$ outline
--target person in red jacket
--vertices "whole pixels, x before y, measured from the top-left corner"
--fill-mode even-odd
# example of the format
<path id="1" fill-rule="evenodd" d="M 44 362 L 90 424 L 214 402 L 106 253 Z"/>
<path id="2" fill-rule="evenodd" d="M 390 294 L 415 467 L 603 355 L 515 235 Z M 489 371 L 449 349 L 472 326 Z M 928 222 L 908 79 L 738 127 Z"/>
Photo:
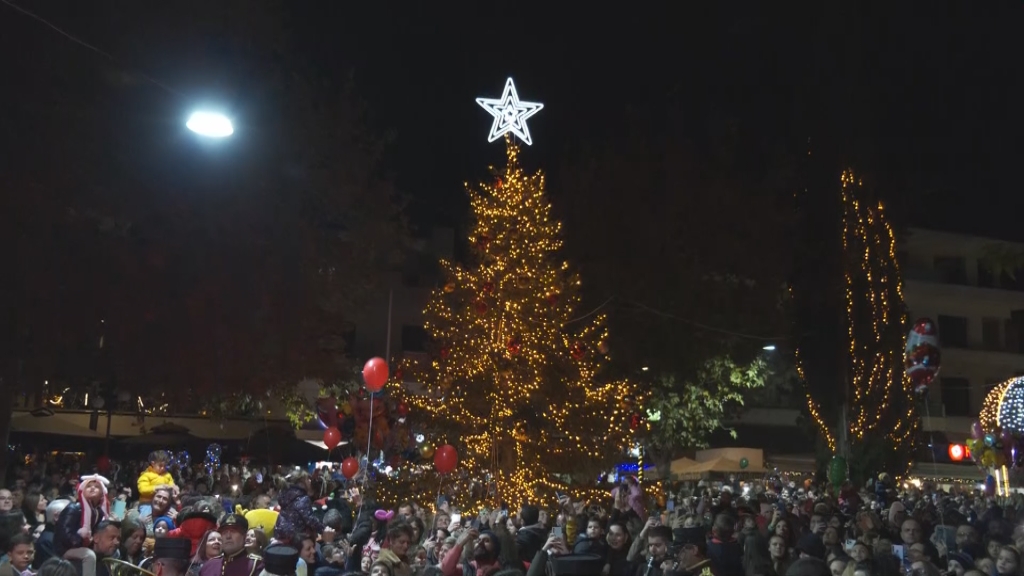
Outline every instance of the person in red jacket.
<path id="1" fill-rule="evenodd" d="M 501 550 L 501 545 L 497 535 L 490 531 L 479 532 L 473 528 L 462 533 L 455 544 L 442 559 L 441 568 L 443 576 L 462 576 L 473 573 L 477 576 L 489 576 L 501 569 L 499 558 Z M 460 561 L 462 557 L 464 547 L 471 542 L 474 546 L 473 553 L 473 560 L 467 563 L 472 570 L 466 570 L 464 565 Z"/>

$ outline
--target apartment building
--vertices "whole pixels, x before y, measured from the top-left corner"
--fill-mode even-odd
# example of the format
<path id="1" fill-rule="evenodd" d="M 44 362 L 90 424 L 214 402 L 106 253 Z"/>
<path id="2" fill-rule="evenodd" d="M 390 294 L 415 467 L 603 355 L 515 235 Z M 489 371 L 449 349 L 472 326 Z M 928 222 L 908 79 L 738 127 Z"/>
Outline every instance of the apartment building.
<path id="1" fill-rule="evenodd" d="M 929 317 L 938 323 L 942 348 L 942 363 L 939 376 L 930 389 L 925 429 L 943 432 L 951 441 L 960 441 L 968 432 L 970 423 L 979 413 L 985 395 L 990 387 L 1013 376 L 1024 374 L 1024 270 L 1003 269 L 995 273 L 986 256 L 998 251 L 1024 254 L 1024 244 L 1012 244 L 992 239 L 921 229 L 910 229 L 899 245 L 899 259 L 902 265 L 906 301 L 911 319 Z"/>

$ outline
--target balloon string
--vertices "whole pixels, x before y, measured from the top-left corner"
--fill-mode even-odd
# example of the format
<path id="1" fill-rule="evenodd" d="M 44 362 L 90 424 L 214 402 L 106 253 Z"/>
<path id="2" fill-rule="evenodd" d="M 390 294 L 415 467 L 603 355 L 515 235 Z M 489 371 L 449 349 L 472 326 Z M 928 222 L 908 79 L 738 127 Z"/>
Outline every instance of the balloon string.
<path id="1" fill-rule="evenodd" d="M 374 398 L 372 391 L 370 394 L 370 399 L 369 412 L 370 418 L 368 426 L 368 440 L 366 452 L 367 463 L 364 472 L 362 483 L 362 487 L 365 494 L 365 488 L 370 466 L 370 452 L 372 441 L 373 404 Z"/>
<path id="2" fill-rule="evenodd" d="M 934 429 L 929 431 L 929 441 L 931 448 L 931 453 L 933 461 L 933 472 L 937 472 L 937 459 L 935 450 L 934 433 Z M 927 398 L 927 393 L 923 397 L 926 417 L 929 423 L 931 423 L 930 407 Z M 940 518 L 940 524 L 945 526 L 943 507 L 942 503 L 937 501 L 936 504 Z M 935 489 L 938 490 L 938 486 L 936 485 Z M 943 544 L 947 544 L 944 541 Z"/>

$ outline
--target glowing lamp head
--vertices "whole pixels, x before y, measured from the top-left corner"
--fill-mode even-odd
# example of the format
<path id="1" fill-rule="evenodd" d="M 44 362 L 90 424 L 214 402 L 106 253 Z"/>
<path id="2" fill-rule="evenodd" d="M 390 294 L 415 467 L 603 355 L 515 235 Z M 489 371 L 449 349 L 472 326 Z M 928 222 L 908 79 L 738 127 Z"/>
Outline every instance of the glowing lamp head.
<path id="1" fill-rule="evenodd" d="M 950 444 L 948 450 L 948 454 L 950 459 L 955 462 L 961 462 L 967 454 L 967 450 L 965 446 L 958 444 Z"/>
<path id="2" fill-rule="evenodd" d="M 225 116 L 219 113 L 205 112 L 200 111 L 192 114 L 186 123 L 186 127 L 193 132 L 202 136 L 210 138 L 224 138 L 230 136 L 234 133 L 232 122 Z"/>

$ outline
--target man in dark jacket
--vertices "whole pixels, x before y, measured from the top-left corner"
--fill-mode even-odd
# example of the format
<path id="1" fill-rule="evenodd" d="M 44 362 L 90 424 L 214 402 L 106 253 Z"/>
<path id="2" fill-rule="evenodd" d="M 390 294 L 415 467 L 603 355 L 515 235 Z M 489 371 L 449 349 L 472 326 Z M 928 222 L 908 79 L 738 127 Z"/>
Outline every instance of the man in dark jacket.
<path id="1" fill-rule="evenodd" d="M 525 563 L 531 562 L 536 554 L 544 545 L 547 539 L 549 531 L 547 527 L 539 522 L 539 509 L 535 506 L 527 504 L 522 507 L 520 514 L 520 519 L 523 526 L 516 534 L 516 543 L 520 560 Z"/>
<path id="2" fill-rule="evenodd" d="M 70 500 L 58 499 L 48 504 L 45 513 L 45 524 L 44 529 L 35 544 L 36 553 L 33 563 L 33 568 L 37 571 L 44 561 L 56 556 L 54 548 L 54 538 L 55 524 L 62 511 L 70 504 Z"/>
<path id="3" fill-rule="evenodd" d="M 712 530 L 712 538 L 707 545 L 707 552 L 708 558 L 711 562 L 712 570 L 716 576 L 744 576 L 745 572 L 742 564 L 743 550 L 739 543 L 733 538 L 734 520 L 729 514 L 719 514 L 715 519 Z"/>

